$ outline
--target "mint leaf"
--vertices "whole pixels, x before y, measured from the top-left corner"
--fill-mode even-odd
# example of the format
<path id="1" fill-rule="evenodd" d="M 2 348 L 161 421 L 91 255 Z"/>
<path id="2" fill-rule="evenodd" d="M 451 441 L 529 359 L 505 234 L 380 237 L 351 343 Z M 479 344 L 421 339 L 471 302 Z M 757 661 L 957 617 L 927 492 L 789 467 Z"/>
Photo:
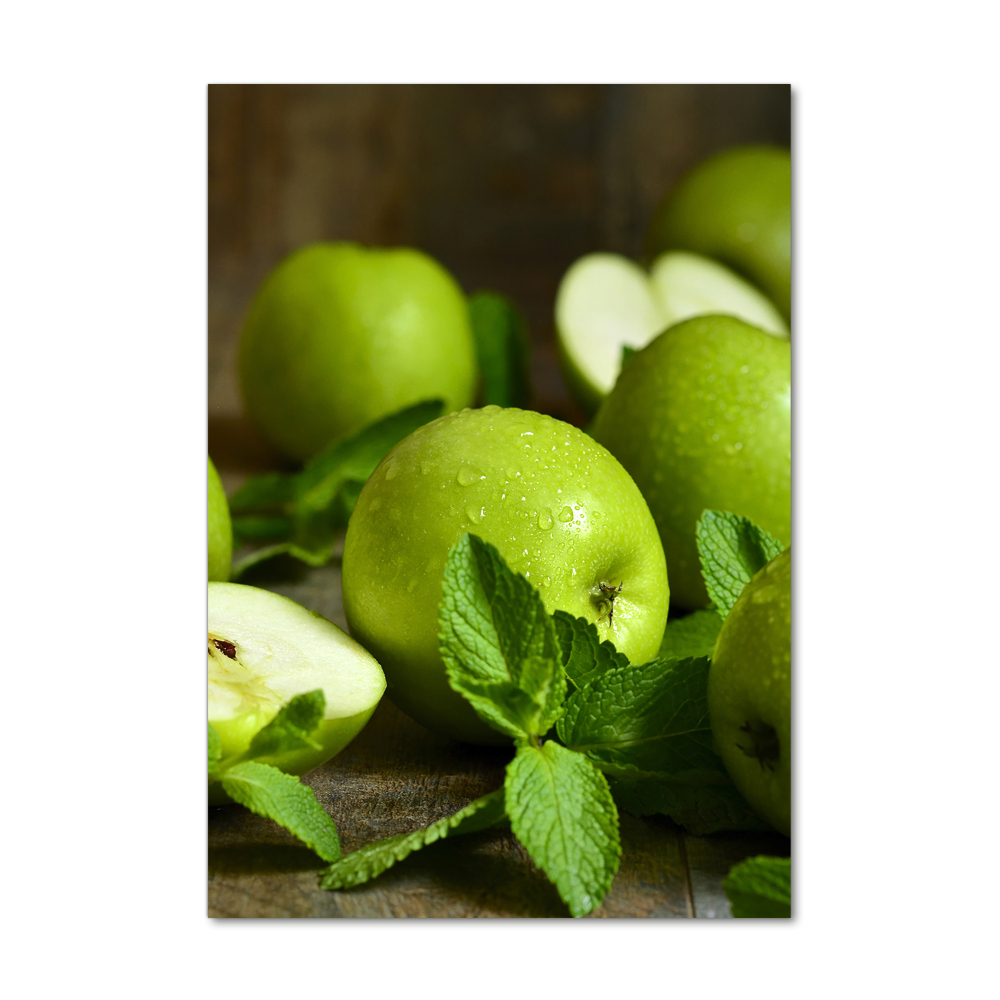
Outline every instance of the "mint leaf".
<path id="1" fill-rule="evenodd" d="M 573 916 L 583 916 L 600 904 L 618 868 L 621 852 L 617 812 L 605 777 L 582 756 L 550 740 L 539 747 L 521 745 L 507 768 L 505 783 L 505 801 L 513 832 L 535 862 L 554 884 Z"/>
<path id="2" fill-rule="evenodd" d="M 610 668 L 628 666 L 628 658 L 617 651 L 609 640 L 601 641 L 595 625 L 561 610 L 556 610 L 553 614 L 554 625 L 564 668 L 569 679 L 578 689 Z"/>
<path id="3" fill-rule="evenodd" d="M 434 399 L 415 404 L 371 424 L 349 439 L 330 446 L 309 460 L 301 472 L 295 475 L 272 473 L 252 479 L 236 495 L 241 513 L 269 513 L 269 518 L 240 518 L 235 528 L 242 539 L 273 538 L 281 540 L 251 553 L 233 565 L 229 579 L 236 581 L 252 566 L 285 553 L 315 568 L 329 563 L 338 533 L 346 526 L 363 485 L 389 450 L 419 427 L 441 415 L 444 400 Z"/>
<path id="4" fill-rule="evenodd" d="M 208 775 L 210 779 L 215 774 L 222 755 L 220 738 L 214 729 L 209 723 L 208 728 Z"/>
<path id="5" fill-rule="evenodd" d="M 335 862 L 324 874 L 320 884 L 323 889 L 344 889 L 361 884 L 377 876 L 415 851 L 445 837 L 479 831 L 501 821 L 504 817 L 504 790 L 500 789 L 475 800 L 457 812 L 413 833 L 397 835 L 368 844 Z"/>
<path id="6" fill-rule="evenodd" d="M 324 860 L 331 862 L 340 858 L 339 840 L 334 822 L 317 801 L 311 789 L 296 778 L 268 765 L 252 761 L 234 765 L 221 776 L 222 787 L 231 798 L 257 814 L 271 819 L 292 833 L 312 849 Z"/>
<path id="7" fill-rule="evenodd" d="M 305 748 L 320 749 L 320 744 L 308 737 L 322 722 L 326 704 L 323 689 L 315 690 L 295 696 L 279 710 L 278 714 L 252 738 L 246 757 L 252 758 Z"/>
<path id="8" fill-rule="evenodd" d="M 616 774 L 640 773 L 677 776 L 686 773 L 700 782 L 723 780 L 724 766 L 714 750 L 707 706 L 708 658 L 701 657 L 675 661 L 654 660 L 644 665 L 615 668 L 596 678 L 569 698 L 564 715 L 557 724 L 558 737 L 570 748 L 585 754 L 589 759 Z"/>
<path id="9" fill-rule="evenodd" d="M 470 320 L 479 366 L 483 376 L 483 405 L 495 404 L 504 407 L 525 407 L 530 397 L 529 365 L 530 347 L 526 324 L 521 313 L 509 299 L 495 292 L 481 291 L 473 295 L 468 302 Z"/>
<path id="10" fill-rule="evenodd" d="M 620 370 L 624 368 L 628 362 L 637 351 L 638 350 L 627 344 L 622 344 L 622 352 L 620 366 Z"/>
<path id="11" fill-rule="evenodd" d="M 527 579 L 511 570 L 493 546 L 474 535 L 465 534 L 450 552 L 445 570 L 442 601 L 439 609 L 440 647 L 451 687 L 463 695 L 484 721 L 497 730 L 516 738 L 545 733 L 560 715 L 566 692 L 566 681 L 552 619 L 546 612 L 540 595 Z"/>
<path id="12" fill-rule="evenodd" d="M 657 659 L 681 659 L 689 657 L 712 656 L 716 639 L 721 628 L 722 620 L 715 607 L 696 611 L 683 617 L 667 623 L 661 645 L 657 655 Z"/>
<path id="13" fill-rule="evenodd" d="M 244 541 L 267 541 L 282 540 L 290 536 L 293 530 L 293 521 L 288 517 L 277 515 L 245 515 L 232 518 L 234 536 L 238 541 L 233 544 L 238 544 Z"/>
<path id="14" fill-rule="evenodd" d="M 753 523 L 750 519 L 727 512 L 706 510 L 696 526 L 696 538 L 706 589 L 720 616 L 724 619 L 751 578 L 786 547 L 781 542 Z"/>
<path id="15" fill-rule="evenodd" d="M 791 886 L 790 859 L 766 856 L 759 856 L 741 862 L 733 867 L 721 884 L 731 903 L 733 917 L 791 917 Z"/>
<path id="16" fill-rule="evenodd" d="M 326 510 L 333 503 L 345 482 L 349 480 L 365 482 L 385 455 L 398 443 L 418 428 L 440 416 L 445 402 L 439 398 L 418 403 L 381 419 L 366 427 L 350 438 L 332 445 L 308 461 L 295 482 L 295 500 L 297 512 Z"/>
<path id="17" fill-rule="evenodd" d="M 609 785 L 619 807 L 636 816 L 663 814 L 695 835 L 700 836 L 722 831 L 747 830 L 768 830 L 772 827 L 757 816 L 730 781 L 720 784 L 699 784 L 663 777 L 647 776 L 632 778 L 609 776 Z"/>
<path id="18" fill-rule="evenodd" d="M 250 477 L 229 501 L 232 515 L 247 513 L 281 509 L 294 498 L 296 475 L 282 472 L 271 472 L 264 474 Z"/>

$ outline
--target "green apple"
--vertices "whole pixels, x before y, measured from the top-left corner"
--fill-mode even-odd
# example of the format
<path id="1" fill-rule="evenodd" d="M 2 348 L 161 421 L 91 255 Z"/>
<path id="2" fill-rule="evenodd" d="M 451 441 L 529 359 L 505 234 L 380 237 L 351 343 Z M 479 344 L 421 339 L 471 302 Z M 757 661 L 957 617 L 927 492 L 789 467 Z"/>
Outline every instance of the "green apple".
<path id="1" fill-rule="evenodd" d="M 791 465 L 790 344 L 730 316 L 700 316 L 673 326 L 632 357 L 591 425 L 592 436 L 619 459 L 641 490 L 659 529 L 670 575 L 672 598 L 682 607 L 692 609 L 708 604 L 695 541 L 695 527 L 704 509 L 725 510 L 748 517 L 787 544 L 790 540 Z"/>
<path id="2" fill-rule="evenodd" d="M 735 785 L 757 813 L 785 835 L 790 835 L 791 755 L 791 555 L 788 548 L 773 559 L 747 584 L 722 626 L 714 650 L 708 678 L 708 706 L 715 745 Z"/>
<path id="3" fill-rule="evenodd" d="M 227 581 L 230 574 L 233 537 L 230 513 L 227 498 L 217 471 L 209 456 L 208 462 L 207 515 L 208 569 L 208 580 Z"/>
<path id="4" fill-rule="evenodd" d="M 645 662 L 658 652 L 670 597 L 663 554 L 654 522 L 638 489 L 618 462 L 583 432 L 565 423 L 534 412 L 488 406 L 443 417 L 419 429 L 389 452 L 364 486 L 348 526 L 343 557 L 343 601 L 351 633 L 375 655 L 385 670 L 390 698 L 417 721 L 442 734 L 472 743 L 509 743 L 509 739 L 489 728 L 449 685 L 439 650 L 438 613 L 448 553 L 465 533 L 474 533 L 494 545 L 510 566 L 538 588 L 547 611 L 561 609 L 595 623 L 602 640 L 609 640 L 633 662 Z M 621 587 L 610 615 L 600 585 Z"/>
<path id="5" fill-rule="evenodd" d="M 623 345 L 639 350 L 665 329 L 685 319 L 707 313 L 732 314 L 779 337 L 788 338 L 788 329 L 780 314 L 762 293 L 719 263 L 695 254 L 674 251 L 656 259 L 649 274 L 626 257 L 610 253 L 592 253 L 576 261 L 565 274 L 557 294 L 555 316 L 560 362 L 571 391 L 587 412 L 593 413 L 614 385 L 620 371 Z"/>
<path id="6" fill-rule="evenodd" d="M 370 717 L 385 690 L 385 677 L 376 659 L 340 628 L 291 600 L 269 591 L 234 583 L 214 582 L 208 584 L 208 720 L 220 737 L 223 760 L 246 752 L 254 735 L 294 696 L 322 688 L 326 701 L 325 717 L 311 738 L 321 746 L 254 758 L 291 774 L 303 775 L 336 755 L 358 734 Z M 218 782 L 209 783 L 210 805 L 230 801 Z"/>
<path id="7" fill-rule="evenodd" d="M 734 147 L 708 158 L 680 179 L 658 207 L 647 234 L 646 250 L 649 260 L 665 250 L 688 250 L 720 260 L 746 276 L 762 289 L 788 319 L 791 313 L 791 157 L 788 149 L 765 145 Z"/>
<path id="8" fill-rule="evenodd" d="M 265 279 L 248 312 L 240 344 L 239 371 L 247 412 L 262 432 L 281 452 L 303 461 L 330 444 L 347 437 L 380 418 L 423 400 L 443 397 L 449 409 L 458 409 L 472 402 L 477 378 L 475 351 L 464 294 L 450 274 L 430 257 L 414 249 L 367 248 L 351 243 L 318 243 L 302 248 L 283 260 Z"/>

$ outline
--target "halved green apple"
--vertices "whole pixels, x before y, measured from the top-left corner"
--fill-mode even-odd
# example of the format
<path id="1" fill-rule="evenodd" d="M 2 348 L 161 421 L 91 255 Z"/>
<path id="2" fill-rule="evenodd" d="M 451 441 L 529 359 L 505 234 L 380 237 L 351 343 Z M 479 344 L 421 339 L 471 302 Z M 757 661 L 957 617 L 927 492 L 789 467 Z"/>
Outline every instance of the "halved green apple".
<path id="1" fill-rule="evenodd" d="M 787 338 L 790 332 L 779 312 L 763 294 L 720 263 L 696 254 L 678 251 L 659 255 L 649 274 L 630 259 L 614 253 L 592 253 L 581 258 L 568 269 L 557 293 L 555 319 L 561 364 L 571 391 L 587 412 L 594 413 L 616 382 L 620 371 L 623 346 L 641 349 L 666 328 L 691 317 L 708 314 L 731 314 L 778 337 Z"/>
<path id="2" fill-rule="evenodd" d="M 254 736 L 296 695 L 322 688 L 326 705 L 323 721 L 310 737 L 320 748 L 311 747 L 253 758 L 291 774 L 302 775 L 326 762 L 348 745 L 369 720 L 387 685 L 381 667 L 371 654 L 336 625 L 287 598 L 259 588 L 224 582 L 208 583 L 208 720 L 220 737 L 223 762 L 247 751 Z M 209 804 L 216 805 L 230 801 L 218 782 L 209 782 Z"/>

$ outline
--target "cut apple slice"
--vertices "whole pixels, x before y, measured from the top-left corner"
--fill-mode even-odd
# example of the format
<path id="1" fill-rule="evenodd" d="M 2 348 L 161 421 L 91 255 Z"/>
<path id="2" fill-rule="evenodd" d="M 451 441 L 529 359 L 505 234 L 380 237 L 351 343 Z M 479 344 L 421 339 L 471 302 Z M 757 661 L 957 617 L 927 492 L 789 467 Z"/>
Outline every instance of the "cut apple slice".
<path id="1" fill-rule="evenodd" d="M 676 251 L 662 254 L 654 262 L 650 275 L 652 286 L 668 326 L 696 316 L 708 314 L 728 314 L 760 328 L 775 336 L 789 338 L 788 328 L 779 312 L 762 293 L 718 262 L 692 253 Z"/>
<path id="2" fill-rule="evenodd" d="M 571 266 L 562 280 L 556 298 L 555 321 L 563 370 L 573 393 L 588 412 L 593 412 L 613 387 L 619 373 L 623 344 L 640 349 L 668 325 L 650 285 L 647 273 L 636 264 L 623 256 L 611 253 L 593 253 L 580 258 Z"/>
<path id="3" fill-rule="evenodd" d="M 614 253 L 592 253 L 581 258 L 568 269 L 557 292 L 555 318 L 561 367 L 573 394 L 588 413 L 594 413 L 616 382 L 620 371 L 623 345 L 640 349 L 668 327 L 699 314 L 731 314 L 776 336 L 788 338 L 788 329 L 779 313 L 763 294 L 720 263 L 688 252 L 670 252 L 658 257 L 650 275 L 628 258 Z"/>
<path id="4" fill-rule="evenodd" d="M 326 704 L 323 721 L 310 737 L 318 746 L 253 758 L 291 774 L 302 775 L 322 764 L 346 747 L 365 725 L 387 687 L 381 666 L 363 647 L 334 624 L 289 599 L 262 589 L 233 583 L 213 582 L 208 584 L 208 720 L 220 737 L 223 760 L 246 752 L 254 736 L 296 695 L 322 688 Z M 218 782 L 209 783 L 209 804 L 220 804 L 229 801 Z"/>

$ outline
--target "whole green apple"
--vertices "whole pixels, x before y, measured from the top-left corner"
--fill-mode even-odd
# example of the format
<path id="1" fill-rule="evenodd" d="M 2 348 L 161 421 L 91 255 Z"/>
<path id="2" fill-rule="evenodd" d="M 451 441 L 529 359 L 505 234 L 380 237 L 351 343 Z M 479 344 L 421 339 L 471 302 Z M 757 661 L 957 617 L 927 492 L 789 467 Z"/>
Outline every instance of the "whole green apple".
<path id="1" fill-rule="evenodd" d="M 326 701 L 324 719 L 311 737 L 319 746 L 253 758 L 291 774 L 302 775 L 330 759 L 353 739 L 369 719 L 385 690 L 385 679 L 379 664 L 367 651 L 334 624 L 285 597 L 258 588 L 232 583 L 208 583 L 208 720 L 220 737 L 223 759 L 246 752 L 254 736 L 294 696 L 322 688 Z M 230 801 L 218 782 L 209 782 L 209 802 L 215 806 Z"/>
<path id="2" fill-rule="evenodd" d="M 417 721 L 442 734 L 473 743 L 506 743 L 510 739 L 489 728 L 449 685 L 439 650 L 438 613 L 448 553 L 465 533 L 474 533 L 494 545 L 510 566 L 538 588 L 547 611 L 561 609 L 595 623 L 602 640 L 608 639 L 633 662 L 645 662 L 656 654 L 664 631 L 669 595 L 663 551 L 646 503 L 625 470 L 609 453 L 581 431 L 565 423 L 534 412 L 488 406 L 443 417 L 419 429 L 389 452 L 364 486 L 348 526 L 343 557 L 343 600 L 350 631 L 379 661 L 385 670 L 390 698 Z M 610 613 L 600 586 L 621 588 Z"/>
<path id="3" fill-rule="evenodd" d="M 208 569 L 208 580 L 227 581 L 230 574 L 233 537 L 230 512 L 226 495 L 216 468 L 208 457 L 207 514 Z"/>
<path id="4" fill-rule="evenodd" d="M 695 526 L 705 509 L 725 510 L 748 517 L 786 544 L 790 541 L 791 489 L 790 341 L 778 339 L 731 316 L 701 316 L 674 325 L 631 358 L 594 420 L 590 433 L 620 461 L 642 491 L 659 530 L 670 576 L 672 597 L 680 606 L 691 609 L 708 604 L 695 539 Z"/>
<path id="5" fill-rule="evenodd" d="M 791 157 L 788 149 L 766 145 L 751 145 L 727 149 L 707 159 L 686 174 L 666 196 L 656 211 L 647 234 L 646 251 L 650 259 L 665 250 L 688 250 L 721 260 L 755 282 L 774 302 L 787 320 L 791 313 Z"/>
<path id="6" fill-rule="evenodd" d="M 587 412 L 593 414 L 613 387 L 620 372 L 623 346 L 639 349 L 670 326 L 697 315 L 722 313 L 735 316 L 776 336 L 787 338 L 790 332 L 777 310 L 759 290 L 716 261 L 691 253 L 673 252 L 658 256 L 649 273 L 625 256 L 611 253 L 591 253 L 577 260 L 564 275 L 556 297 L 555 322 L 561 368 L 573 395 Z"/>
<path id="7" fill-rule="evenodd" d="M 248 312 L 240 345 L 239 368 L 243 394 L 249 415 L 265 436 L 283 453 L 303 461 L 328 445 L 348 437 L 378 419 L 424 399 L 444 398 L 449 409 L 458 409 L 471 403 L 478 378 L 475 351 L 464 294 L 450 274 L 430 257 L 414 249 L 367 248 L 351 243 L 317 243 L 300 249 L 283 260 L 265 279 Z"/>
<path id="8" fill-rule="evenodd" d="M 708 706 L 715 745 L 735 785 L 755 811 L 785 835 L 790 835 L 791 811 L 791 554 L 788 548 L 760 570 L 746 586 L 722 626 L 714 650 L 708 678 Z"/>

